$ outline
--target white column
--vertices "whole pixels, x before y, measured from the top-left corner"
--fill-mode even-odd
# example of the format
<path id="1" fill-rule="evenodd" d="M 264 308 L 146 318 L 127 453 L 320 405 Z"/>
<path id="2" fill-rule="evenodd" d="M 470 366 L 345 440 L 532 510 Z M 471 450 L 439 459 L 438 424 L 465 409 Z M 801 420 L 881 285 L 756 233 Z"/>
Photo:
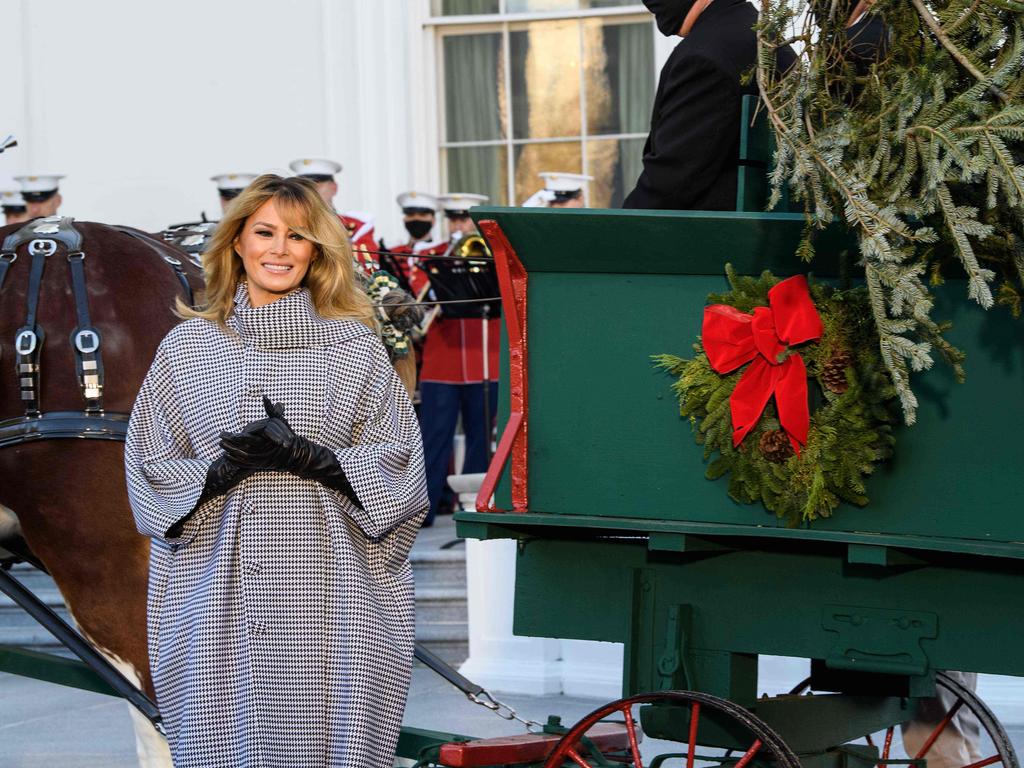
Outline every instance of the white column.
<path id="1" fill-rule="evenodd" d="M 469 657 L 460 669 L 461 673 L 486 688 L 497 691 L 535 695 L 556 694 L 562 692 L 560 655 L 561 643 L 556 639 L 521 637 L 513 635 L 513 609 L 517 543 L 512 540 L 481 541 L 469 539 L 466 543 L 468 617 L 469 623 Z M 476 495 L 484 474 L 449 476 L 449 482 L 467 509 L 474 509 Z"/>
<path id="2" fill-rule="evenodd" d="M 561 640 L 562 660 L 562 690 L 565 695 L 597 698 L 609 701 L 620 698 L 622 694 L 623 661 L 624 647 L 622 643 L 601 642 L 577 640 Z"/>

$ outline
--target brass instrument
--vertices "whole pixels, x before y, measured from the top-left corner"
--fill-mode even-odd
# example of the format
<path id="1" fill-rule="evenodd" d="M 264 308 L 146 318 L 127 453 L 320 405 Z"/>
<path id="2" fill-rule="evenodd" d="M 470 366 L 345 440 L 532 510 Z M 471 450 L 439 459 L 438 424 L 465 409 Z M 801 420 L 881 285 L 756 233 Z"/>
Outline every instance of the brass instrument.
<path id="1" fill-rule="evenodd" d="M 463 236 L 456 240 L 452 240 L 443 257 L 447 259 L 462 259 L 470 262 L 484 260 L 490 260 L 492 256 L 485 240 L 477 233 Z M 434 306 L 427 314 L 418 331 L 420 335 L 425 335 L 441 311 L 441 306 Z M 428 282 L 417 297 L 417 301 L 422 301 L 431 287 Z M 474 272 L 479 271 L 479 267 L 474 268 L 471 263 L 469 271 Z"/>
<path id="2" fill-rule="evenodd" d="M 452 246 L 449 250 L 448 256 L 469 260 L 478 259 L 487 259 L 491 258 L 491 254 L 484 239 L 479 234 L 472 234 L 463 237 L 452 244 Z"/>

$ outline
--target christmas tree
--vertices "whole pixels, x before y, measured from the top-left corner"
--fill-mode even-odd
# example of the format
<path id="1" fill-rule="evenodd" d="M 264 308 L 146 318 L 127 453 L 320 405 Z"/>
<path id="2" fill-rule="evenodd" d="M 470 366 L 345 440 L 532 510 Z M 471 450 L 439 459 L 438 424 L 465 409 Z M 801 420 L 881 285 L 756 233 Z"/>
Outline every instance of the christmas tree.
<path id="1" fill-rule="evenodd" d="M 907 423 L 913 423 L 917 404 L 909 373 L 931 367 L 936 352 L 962 375 L 963 354 L 943 337 L 945 326 L 933 316 L 931 286 L 956 269 L 965 274 L 968 296 L 987 310 L 998 302 L 1020 315 L 1024 271 L 1024 3 L 1017 0 L 879 0 L 872 5 L 851 0 L 761 0 L 757 82 L 777 143 L 771 206 L 778 202 L 785 187 L 804 205 L 809 227 L 799 255 L 813 259 L 813 231 L 841 219 L 857 236 L 883 362 L 890 373 Z M 799 62 L 784 73 L 776 71 L 775 50 L 792 44 Z M 866 8 L 863 21 L 850 26 Z"/>

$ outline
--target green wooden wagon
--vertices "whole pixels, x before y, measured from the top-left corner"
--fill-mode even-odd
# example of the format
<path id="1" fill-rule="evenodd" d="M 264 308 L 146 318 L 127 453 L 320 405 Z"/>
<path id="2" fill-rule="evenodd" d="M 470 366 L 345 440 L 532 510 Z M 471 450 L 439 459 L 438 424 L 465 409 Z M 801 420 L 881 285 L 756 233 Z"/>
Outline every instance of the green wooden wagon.
<path id="1" fill-rule="evenodd" d="M 764 170 L 743 172 L 736 212 L 663 212 L 478 208 L 472 212 L 499 262 L 507 333 L 500 388 L 499 447 L 475 511 L 456 515 L 461 536 L 518 540 L 514 620 L 516 634 L 625 643 L 624 700 L 610 704 L 567 734 L 547 765 L 640 763 L 632 747 L 610 757 L 580 735 L 609 716 L 625 723 L 625 731 L 675 744 L 650 765 L 745 765 L 752 762 L 812 766 L 939 764 L 937 749 L 971 719 L 980 723 L 984 753 L 968 753 L 959 766 L 1018 765 L 1001 725 L 974 694 L 943 669 L 1024 675 L 1023 621 L 1015 607 L 1024 604 L 1024 518 L 1018 485 L 1024 459 L 1024 336 L 1013 320 L 968 304 L 963 283 L 953 279 L 940 289 L 936 315 L 954 321 L 950 338 L 968 353 L 968 380 L 961 385 L 940 366 L 916 377 L 921 406 L 916 427 L 896 429 L 897 455 L 869 480 L 869 507 L 840 507 L 834 516 L 803 527 L 788 527 L 758 505 L 740 505 L 727 496 L 725 480 L 711 481 L 688 422 L 680 417 L 669 377 L 652 366 L 651 355 L 668 352 L 687 355 L 698 332 L 708 293 L 725 291 L 724 264 L 751 276 L 768 269 L 780 277 L 808 271 L 793 255 L 804 225 L 802 214 L 748 211 Z M 765 654 L 811 658 L 811 678 L 795 682 L 792 696 L 757 698 L 758 657 Z M 945 703 L 926 742 L 907 760 L 895 760 L 900 725 L 939 693 Z M 847 237 L 830 231 L 817 243 L 816 280 L 836 280 L 853 255 Z"/>

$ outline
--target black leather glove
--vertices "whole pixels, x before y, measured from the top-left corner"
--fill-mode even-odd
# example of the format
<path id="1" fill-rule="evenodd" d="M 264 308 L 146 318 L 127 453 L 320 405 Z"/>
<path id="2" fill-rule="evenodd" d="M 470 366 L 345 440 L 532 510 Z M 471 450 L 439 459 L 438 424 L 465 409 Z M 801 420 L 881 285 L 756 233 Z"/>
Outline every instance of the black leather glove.
<path id="1" fill-rule="evenodd" d="M 228 460 L 243 468 L 254 471 L 267 470 L 286 471 L 305 479 L 315 480 L 326 486 L 343 494 L 355 504 L 362 507 L 356 494 L 331 450 L 296 434 L 284 418 L 282 405 L 274 405 L 264 396 L 264 406 L 268 416 L 261 429 L 247 433 L 221 432 L 221 446 Z"/>
<path id="2" fill-rule="evenodd" d="M 211 499 L 224 494 L 243 480 L 252 475 L 253 471 L 242 468 L 232 462 L 226 456 L 222 456 L 211 463 L 206 475 L 204 486 L 198 499 L 189 513 L 173 524 L 166 532 L 167 538 L 176 538 L 181 535 L 183 528 L 186 523 L 202 505 Z"/>

